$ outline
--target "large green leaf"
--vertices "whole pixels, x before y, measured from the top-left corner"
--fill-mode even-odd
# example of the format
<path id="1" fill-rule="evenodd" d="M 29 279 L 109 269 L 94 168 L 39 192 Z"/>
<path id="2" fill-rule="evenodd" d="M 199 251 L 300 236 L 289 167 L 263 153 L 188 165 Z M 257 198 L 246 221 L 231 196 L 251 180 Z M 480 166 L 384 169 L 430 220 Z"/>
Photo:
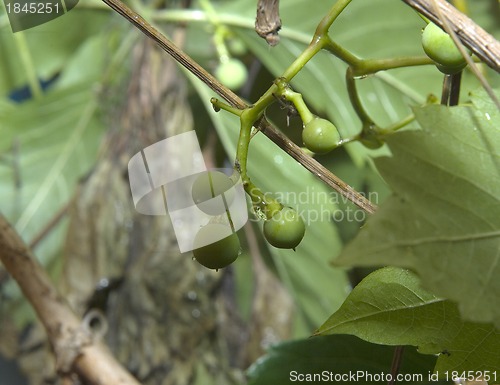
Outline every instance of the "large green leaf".
<path id="1" fill-rule="evenodd" d="M 114 35 L 108 32 L 89 38 L 76 49 L 71 59 L 65 62 L 65 67 L 55 85 L 38 99 L 33 99 L 20 103 L 14 103 L 5 98 L 0 105 L 0 152 L 6 161 L 0 169 L 0 186 L 1 210 L 14 225 L 27 242 L 32 240 L 70 199 L 78 179 L 88 171 L 95 161 L 104 127 L 99 115 L 100 109 L 96 87 L 106 74 L 105 58 L 110 47 L 110 41 Z M 42 261 L 46 262 L 59 251 L 64 234 L 61 227 L 47 237 L 36 251 Z M 18 52 L 13 48 L 10 56 L 15 56 Z M 117 63 L 112 63 L 110 68 L 116 68 Z"/>
<path id="2" fill-rule="evenodd" d="M 268 353 L 251 366 L 248 371 L 249 385 L 268 385 L 272 384 L 281 385 L 297 383 L 348 383 L 369 384 L 387 382 L 390 371 L 394 347 L 371 344 L 354 337 L 346 335 L 333 335 L 335 336 L 316 337 L 305 340 L 286 342 L 272 347 Z M 432 371 L 436 357 L 420 355 L 413 348 L 407 347 L 399 374 L 407 377 L 396 382 L 404 384 L 429 382 L 429 375 Z"/>
<path id="3" fill-rule="evenodd" d="M 342 265 L 393 265 L 410 268 L 420 274 L 424 286 L 439 295 L 457 302 L 464 317 L 472 321 L 493 322 L 500 327 L 500 262 L 500 113 L 484 93 L 472 95 L 473 105 L 449 108 L 435 105 L 414 110 L 422 127 L 421 131 L 407 132 L 396 135 L 387 142 L 394 156 L 377 159 L 375 164 L 394 192 L 392 196 L 366 224 L 355 241 L 347 246 L 336 263 Z"/>
<path id="4" fill-rule="evenodd" d="M 24 238 L 29 241 L 36 232 L 40 231 L 57 212 L 70 198 L 74 184 L 79 176 L 88 171 L 95 158 L 98 140 L 102 131 L 95 117 L 97 106 L 88 90 L 81 87 L 51 92 L 38 101 L 30 101 L 20 105 L 6 105 L 0 109 L 1 131 L 0 151 L 10 160 L 10 166 L 0 168 L 0 196 L 2 200 L 2 211 L 15 225 Z M 14 183 L 17 177 L 20 184 Z"/>
<path id="5" fill-rule="evenodd" d="M 104 25 L 109 19 L 109 14 L 86 9 L 78 6 L 70 12 L 49 22 L 16 34 L 25 36 L 26 46 L 20 45 L 9 27 L 6 14 L 2 14 L 3 7 L 0 7 L 0 97 L 15 88 L 26 85 L 28 71 L 33 71 L 40 79 L 47 79 L 56 73 L 64 70 L 65 65 L 77 51 L 80 45 L 90 37 L 100 33 Z M 20 59 L 24 56 L 30 58 L 33 68 L 26 68 L 30 64 Z"/>
<path id="6" fill-rule="evenodd" d="M 389 345 L 416 345 L 422 353 L 431 354 L 446 353 L 439 356 L 436 368 L 437 372 L 456 370 L 500 370 L 500 333 L 490 324 L 481 324 L 462 321 L 457 306 L 453 302 L 441 299 L 421 288 L 418 276 L 408 271 L 393 267 L 388 267 L 372 273 L 356 286 L 339 310 L 332 315 L 317 331 L 317 335 L 340 334 L 352 334 L 370 342 Z"/>

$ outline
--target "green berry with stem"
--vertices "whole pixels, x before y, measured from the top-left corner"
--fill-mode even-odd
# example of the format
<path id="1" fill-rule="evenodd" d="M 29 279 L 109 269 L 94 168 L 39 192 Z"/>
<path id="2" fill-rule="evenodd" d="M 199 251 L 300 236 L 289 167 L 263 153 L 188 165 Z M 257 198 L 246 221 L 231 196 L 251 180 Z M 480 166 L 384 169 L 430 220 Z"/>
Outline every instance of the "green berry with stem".
<path id="1" fill-rule="evenodd" d="M 299 244 L 303 238 L 305 233 L 305 225 L 303 220 L 297 212 L 297 211 L 289 207 L 284 207 L 279 211 L 275 212 L 273 216 L 264 223 L 263 229 L 266 240 L 274 247 L 286 249 L 295 249 Z"/>
<path id="2" fill-rule="evenodd" d="M 288 84 L 284 82 L 282 78 L 279 78 L 275 84 L 281 89 L 282 95 L 285 99 L 293 103 L 295 107 L 302 120 L 304 125 L 314 119 L 315 117 L 310 111 L 305 103 L 301 94 L 293 91 Z"/>
<path id="3" fill-rule="evenodd" d="M 446 74 L 453 74 L 461 71 L 466 66 L 466 62 L 450 35 L 441 29 L 434 23 L 430 22 L 423 31 L 422 36 L 422 45 L 425 52 L 435 63 L 437 68 L 442 72 Z"/>
<path id="4" fill-rule="evenodd" d="M 242 87 L 245 83 L 248 77 L 248 71 L 244 64 L 239 59 L 233 58 L 228 58 L 225 60 L 221 61 L 215 72 L 216 78 L 224 85 L 232 90 L 236 90 Z"/>
<path id="5" fill-rule="evenodd" d="M 212 215 L 222 215 L 227 209 L 225 205 L 229 206 L 234 199 L 234 192 L 233 188 L 234 184 L 228 176 L 219 171 L 207 171 L 200 174 L 193 183 L 191 191 L 193 200 L 196 204 L 198 208 L 207 214 Z M 221 198 L 224 193 L 225 201 Z"/>
<path id="6" fill-rule="evenodd" d="M 194 241 L 194 245 L 193 256 L 199 263 L 208 268 L 217 270 L 226 267 L 236 260 L 241 251 L 239 239 L 236 233 L 232 232 L 231 228 L 227 225 L 215 223 L 209 223 L 201 228 L 196 235 Z"/>
<path id="7" fill-rule="evenodd" d="M 228 48 L 232 55 L 237 56 L 241 56 L 247 53 L 247 47 L 244 42 L 240 39 L 236 37 L 231 37 L 227 42 Z"/>
<path id="8" fill-rule="evenodd" d="M 340 135 L 336 127 L 328 120 L 316 117 L 305 124 L 302 134 L 302 139 L 305 146 L 314 153 L 323 154 L 329 152 L 337 147 L 341 141 Z"/>

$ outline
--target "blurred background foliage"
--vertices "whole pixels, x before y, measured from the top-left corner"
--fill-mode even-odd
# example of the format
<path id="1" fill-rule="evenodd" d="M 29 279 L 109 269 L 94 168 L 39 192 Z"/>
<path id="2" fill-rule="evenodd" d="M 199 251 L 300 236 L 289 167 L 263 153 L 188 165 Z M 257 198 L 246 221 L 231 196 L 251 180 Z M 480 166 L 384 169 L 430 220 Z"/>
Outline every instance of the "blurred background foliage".
<path id="1" fill-rule="evenodd" d="M 106 130 L 109 113 L 121 100 L 123 83 L 129 73 L 131 48 L 141 34 L 97 0 L 82 1 L 69 13 L 46 24 L 15 34 L 11 32 L 5 10 L 0 7 L 0 209 L 28 244 L 33 242 L 52 219 L 71 201 L 77 182 L 89 172 L 99 158 L 98 149 Z M 357 278 L 329 264 L 356 233 L 367 216 L 331 191 L 262 135 L 257 135 L 251 142 L 249 169 L 251 177 L 264 190 L 280 196 L 310 219 L 305 238 L 296 252 L 269 247 L 259 238 L 259 247 L 265 259 L 293 296 L 297 310 L 294 325 L 294 338 L 306 338 L 341 305 Z M 186 30 L 186 52 L 213 74 L 220 60 L 212 38 L 217 28 L 224 25 L 230 33 L 227 41 L 232 55 L 242 60 L 249 70 L 248 82 L 237 92 L 249 101 L 255 101 L 288 66 L 307 45 L 319 21 L 335 1 L 283 0 L 280 8 L 283 25 L 280 44 L 272 49 L 254 31 L 256 1 L 251 0 L 227 0 L 193 1 L 189 9 L 183 9 L 181 1 L 157 2 L 133 0 L 129 5 L 167 34 L 170 26 L 184 23 Z M 331 28 L 330 35 L 337 42 L 364 59 L 423 54 L 419 37 L 424 22 L 404 3 L 391 0 L 359 1 L 352 2 Z M 359 82 L 363 104 L 379 126 L 388 125 L 406 116 L 412 107 L 423 104 L 429 94 L 440 95 L 442 75 L 432 66 L 399 69 L 375 74 Z M 321 52 L 291 82 L 314 112 L 333 121 L 345 138 L 360 131 L 360 124 L 348 99 L 344 81 L 346 65 L 332 55 Z M 371 157 L 389 153 L 386 147 L 373 151 L 354 143 L 317 159 L 354 188 L 367 194 L 378 205 L 388 196 L 389 190 L 372 165 Z M 225 112 L 214 113 L 209 101 L 214 94 L 197 80 L 186 74 L 190 81 L 190 102 L 194 112 L 196 133 L 202 141 L 208 141 L 215 129 L 218 139 L 217 158 L 227 166 L 234 158 L 239 121 Z M 4 271 L 0 269 L 0 312 L 14 317 L 20 326 L 30 320 L 33 315 Z M 64 218 L 34 249 L 36 255 L 56 278 L 67 224 Z M 475 0 L 466 3 L 471 17 L 493 35 L 500 37 L 498 3 L 494 0 Z M 247 314 L 252 290 L 249 258 L 244 254 L 234 265 L 241 314 Z M 285 111 L 274 105 L 268 112 L 270 119 L 291 138 L 300 144 L 300 120 L 292 118 L 287 128 Z M 470 72 L 465 71 L 462 92 L 464 96 L 478 84 Z M 500 81 L 485 69 L 485 74 L 493 86 Z M 207 12 L 207 3 L 216 10 L 215 17 Z M 324 213 L 320 220 L 313 218 L 319 213 Z M 258 229 L 262 224 L 255 222 L 251 225 Z"/>

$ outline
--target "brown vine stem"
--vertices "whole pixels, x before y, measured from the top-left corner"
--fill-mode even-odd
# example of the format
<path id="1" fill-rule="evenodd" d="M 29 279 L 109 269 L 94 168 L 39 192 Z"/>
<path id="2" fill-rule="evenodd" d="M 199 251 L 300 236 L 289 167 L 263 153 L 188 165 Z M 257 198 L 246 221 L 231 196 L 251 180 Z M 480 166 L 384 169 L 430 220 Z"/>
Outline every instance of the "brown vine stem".
<path id="1" fill-rule="evenodd" d="M 56 213 L 45 225 L 33 238 L 29 243 L 29 249 L 33 250 L 37 247 L 42 240 L 46 238 L 46 237 L 60 222 L 67 213 L 70 205 L 70 201 L 62 206 Z"/>
<path id="2" fill-rule="evenodd" d="M 154 40 L 159 46 L 173 58 L 197 77 L 232 106 L 242 109 L 249 107 L 238 96 L 228 89 L 187 55 L 165 36 L 151 25 L 143 18 L 119 0 L 101 0 L 107 5 L 125 18 L 147 36 Z M 329 186 L 334 189 L 349 200 L 361 208 L 370 213 L 374 213 L 377 207 L 371 202 L 346 183 L 341 180 L 315 160 L 307 155 L 296 145 L 283 134 L 275 128 L 265 119 L 260 119 L 257 124 L 260 130 L 271 140 L 287 153 L 295 159 L 305 168 Z"/>
<path id="3" fill-rule="evenodd" d="M 0 260 L 12 277 L 16 280 L 26 299 L 30 301 L 46 331 L 55 355 L 58 372 L 63 375 L 72 372 L 77 373 L 84 382 L 93 385 L 140 385 L 135 378 L 122 367 L 102 344 L 94 340 L 87 330 L 83 327 L 81 321 L 73 312 L 62 296 L 57 291 L 44 269 L 37 262 L 30 251 L 16 232 L 0 213 Z"/>
<path id="4" fill-rule="evenodd" d="M 439 10 L 434 9 L 434 0 L 401 0 L 431 20 L 442 28 L 446 30 L 440 14 L 445 15 L 448 23 L 460 39 L 462 43 L 481 59 L 485 63 L 495 71 L 500 73 L 500 42 L 496 40 L 493 36 L 489 34 L 470 19 L 444 0 L 436 0 Z"/>
<path id="5" fill-rule="evenodd" d="M 404 351 L 404 346 L 396 346 L 394 350 L 393 356 L 393 360 L 391 366 L 391 378 L 388 382 L 388 385 L 392 385 L 396 384 L 396 379 L 399 372 Z"/>

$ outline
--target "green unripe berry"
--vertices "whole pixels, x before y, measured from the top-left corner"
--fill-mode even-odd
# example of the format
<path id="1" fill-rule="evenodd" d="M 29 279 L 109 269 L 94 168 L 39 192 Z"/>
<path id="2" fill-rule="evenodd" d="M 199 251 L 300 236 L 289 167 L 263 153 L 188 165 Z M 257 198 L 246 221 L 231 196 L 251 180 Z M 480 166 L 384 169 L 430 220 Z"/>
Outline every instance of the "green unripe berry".
<path id="1" fill-rule="evenodd" d="M 240 243 L 237 234 L 232 232 L 230 228 L 226 225 L 209 223 L 200 229 L 196 235 L 194 241 L 194 247 L 193 254 L 195 259 L 204 266 L 211 269 L 219 269 L 227 266 L 235 261 L 240 253 Z M 214 242 L 213 239 L 223 238 Z"/>
<path id="2" fill-rule="evenodd" d="M 315 153 L 322 154 L 326 153 L 338 147 L 341 141 L 340 135 L 337 129 L 330 121 L 317 117 L 315 117 L 305 125 L 302 134 L 302 139 L 304 144 L 307 148 Z"/>
<path id="3" fill-rule="evenodd" d="M 223 173 L 218 171 L 207 171 L 198 176 L 192 186 L 192 197 L 199 209 L 208 214 L 213 216 L 223 214 L 226 210 L 222 196 L 223 193 L 228 206 L 232 203 L 234 196 L 233 183 L 229 177 Z"/>
<path id="4" fill-rule="evenodd" d="M 266 240 L 274 247 L 286 249 L 293 249 L 299 245 L 305 234 L 305 225 L 303 220 L 294 209 L 287 207 L 283 207 L 282 209 L 274 214 L 271 219 L 267 220 L 264 224 L 263 229 Z"/>
<path id="5" fill-rule="evenodd" d="M 227 60 L 220 63 L 215 72 L 216 78 L 224 85 L 232 90 L 236 90 L 242 87 L 246 81 L 248 77 L 248 73 L 247 69 L 243 63 L 239 59 L 231 58 Z"/>
<path id="6" fill-rule="evenodd" d="M 452 38 L 435 24 L 431 22 L 424 28 L 422 35 L 422 45 L 425 52 L 435 63 L 438 69 L 442 72 L 448 74 L 453 74 L 459 72 L 466 66 L 466 62 L 458 48 L 456 46 Z"/>
<path id="7" fill-rule="evenodd" d="M 245 43 L 240 39 L 236 37 L 232 37 L 231 39 L 227 41 L 228 47 L 232 55 L 237 56 L 241 56 L 247 53 L 247 47 Z"/>

